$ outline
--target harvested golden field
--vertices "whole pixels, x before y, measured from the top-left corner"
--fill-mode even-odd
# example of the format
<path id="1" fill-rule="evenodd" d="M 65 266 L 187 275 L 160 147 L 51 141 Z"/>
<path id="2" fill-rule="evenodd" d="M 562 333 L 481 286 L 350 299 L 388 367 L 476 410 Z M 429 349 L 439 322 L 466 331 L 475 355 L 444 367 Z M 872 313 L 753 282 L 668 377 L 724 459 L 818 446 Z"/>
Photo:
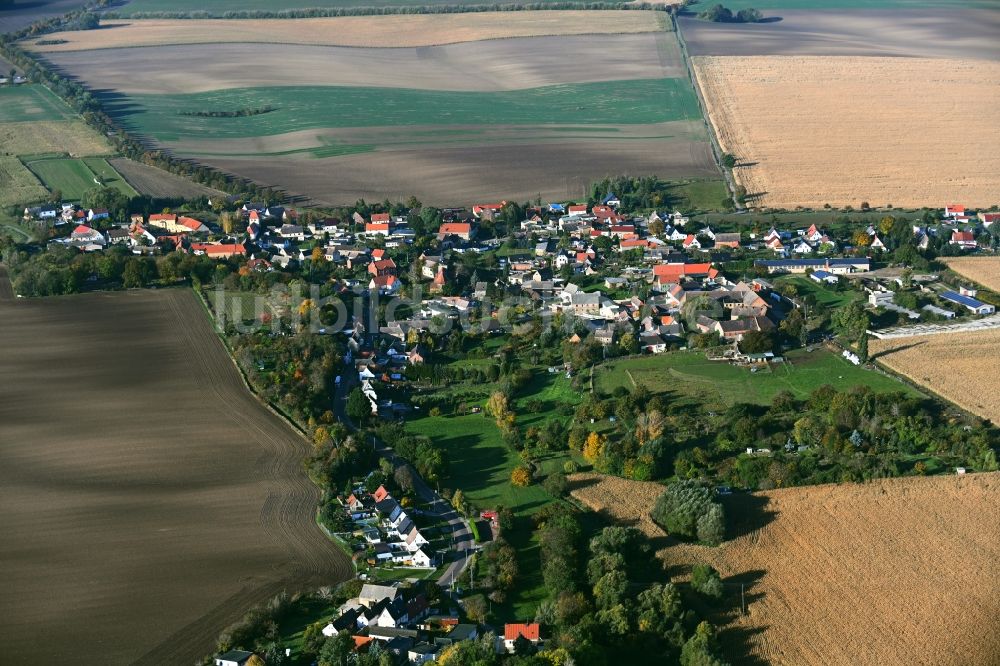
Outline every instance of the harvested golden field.
<path id="1" fill-rule="evenodd" d="M 658 553 L 667 565 L 686 567 L 704 561 L 716 567 L 728 582 L 746 582 L 747 615 L 736 615 L 722 634 L 744 642 L 751 657 L 771 664 L 808 665 L 892 665 L 933 664 L 937 666 L 1000 663 L 1000 599 L 995 595 L 1000 586 L 1000 473 L 880 480 L 865 485 L 849 484 L 795 488 L 729 496 L 726 503 L 738 536 L 716 548 L 672 544 Z M 645 515 L 658 493 L 650 484 L 580 474 L 574 477 L 574 497 L 631 523 L 646 526 Z M 653 525 L 655 537 L 663 534 Z"/>
<path id="2" fill-rule="evenodd" d="M 968 411 L 981 417 L 1000 424 L 1000 393 L 996 390 L 998 373 L 1000 369 L 1000 328 L 968 332 L 954 332 L 901 338 L 871 339 L 869 345 L 872 358 L 914 382 L 924 386 Z"/>
<path id="3" fill-rule="evenodd" d="M 996 100 L 1000 78 L 1000 61 L 909 58 L 774 56 L 706 56 L 693 58 L 695 72 L 712 123 L 724 151 L 748 165 L 735 168 L 736 180 L 746 188 L 755 206 L 787 208 L 858 205 L 865 200 L 874 206 L 937 206 L 943 201 L 960 201 L 972 206 L 997 204 L 1000 169 L 1000 105 L 986 103 L 970 108 L 965 100 Z"/>
<path id="4" fill-rule="evenodd" d="M 1000 292 L 1000 257 L 979 257 L 969 256 L 965 257 L 942 258 L 942 260 L 951 269 L 962 276 L 993 291 Z"/>
<path id="5" fill-rule="evenodd" d="M 106 139 L 79 120 L 50 120 L 40 121 L 0 123 L 0 148 L 3 152 L 18 155 L 27 155 L 47 153 L 67 153 L 73 157 L 105 155 L 114 152 Z"/>
<path id="6" fill-rule="evenodd" d="M 99 41 L 76 30 L 45 35 L 44 40 L 66 40 L 66 43 L 38 46 L 32 42 L 25 45 L 41 52 L 76 51 L 141 46 L 232 43 L 372 47 L 416 47 L 505 38 L 558 35 L 613 34 L 663 31 L 668 24 L 664 13 L 653 11 L 543 11 L 367 16 L 295 19 L 190 20 L 152 19 L 103 22 Z"/>

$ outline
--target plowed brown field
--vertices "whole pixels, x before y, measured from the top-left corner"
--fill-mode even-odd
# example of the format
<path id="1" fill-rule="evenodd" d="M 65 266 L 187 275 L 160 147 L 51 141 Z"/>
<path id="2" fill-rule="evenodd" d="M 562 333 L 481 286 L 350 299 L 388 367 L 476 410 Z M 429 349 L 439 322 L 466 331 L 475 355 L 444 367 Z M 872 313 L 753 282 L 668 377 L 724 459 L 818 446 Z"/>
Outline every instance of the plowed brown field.
<path id="1" fill-rule="evenodd" d="M 948 399 L 966 410 L 996 423 L 1000 423 L 1000 392 L 996 391 L 998 372 L 1000 368 L 1000 328 L 968 332 L 951 332 L 943 334 L 884 339 L 873 339 L 869 341 L 871 357 L 896 372 Z"/>
<path id="2" fill-rule="evenodd" d="M 986 103 L 971 113 L 963 100 L 996 99 L 1000 61 L 862 57 L 734 56 L 693 58 L 694 67 L 712 123 L 723 149 L 747 165 L 735 168 L 736 180 L 746 187 L 754 205 L 785 208 L 853 205 L 938 206 L 943 201 L 959 201 L 976 207 L 997 204 L 1000 163 L 1000 106 Z"/>
<path id="3" fill-rule="evenodd" d="M 722 636 L 744 642 L 751 657 L 771 664 L 840 666 L 933 664 L 938 666 L 1000 663 L 1000 523 L 1000 473 L 983 474 L 882 480 L 863 485 L 849 484 L 785 489 L 727 497 L 727 510 L 734 518 L 736 537 L 717 548 L 671 544 L 658 554 L 668 565 L 685 567 L 696 562 L 709 562 L 721 572 L 738 608 L 740 582 L 746 582 L 747 615 L 736 615 Z M 573 497 L 660 538 L 664 534 L 645 517 L 661 489 L 653 484 L 589 475 L 573 476 Z"/>
<path id="4" fill-rule="evenodd" d="M 216 635 L 253 605 L 281 591 L 334 583 L 352 575 L 350 561 L 314 524 L 318 491 L 304 475 L 301 461 L 309 444 L 251 396 L 191 291 L 174 290 L 97 294 L 38 300 L 5 300 L 0 288 L 0 524 L 3 583 L 0 587 L 0 659 L 4 664 L 191 664 L 213 649 Z"/>
<path id="5" fill-rule="evenodd" d="M 942 259 L 950 268 L 962 276 L 993 291 L 1000 292 L 1000 257 L 958 257 Z"/>

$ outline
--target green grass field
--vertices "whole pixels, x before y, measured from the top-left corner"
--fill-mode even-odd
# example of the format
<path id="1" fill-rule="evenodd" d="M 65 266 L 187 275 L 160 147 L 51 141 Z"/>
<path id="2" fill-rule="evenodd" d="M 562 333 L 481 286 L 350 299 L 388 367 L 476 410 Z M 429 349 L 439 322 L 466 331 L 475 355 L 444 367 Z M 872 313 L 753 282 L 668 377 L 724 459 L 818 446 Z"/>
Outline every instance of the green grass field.
<path id="1" fill-rule="evenodd" d="M 515 587 L 502 607 L 495 609 L 498 617 L 523 619 L 533 617 L 536 607 L 546 596 L 538 564 L 539 560 L 538 544 L 534 541 L 528 516 L 555 499 L 539 485 L 546 475 L 561 469 L 570 456 L 568 452 L 549 453 L 537 461 L 540 469 L 535 484 L 525 488 L 514 487 L 510 482 L 511 471 L 522 463 L 517 453 L 504 443 L 493 420 L 483 413 L 458 416 L 422 417 L 408 423 L 409 432 L 426 436 L 445 447 L 449 468 L 448 487 L 461 490 L 477 508 L 509 507 L 517 516 L 516 528 L 503 536 L 517 549 L 520 573 Z M 558 405 L 577 405 L 582 399 L 562 373 L 549 374 L 545 369 L 535 369 L 535 378 L 515 401 L 518 427 L 541 426 L 548 419 L 557 418 L 569 421 L 571 416 L 557 413 Z M 538 401 L 544 408 L 536 413 L 526 412 L 525 405 L 530 401 Z"/>
<path id="2" fill-rule="evenodd" d="M 729 191 L 724 181 L 720 180 L 699 180 L 676 184 L 670 188 L 671 195 L 677 197 L 677 203 L 675 207 L 686 211 L 699 210 L 715 210 L 730 207 L 732 203 Z"/>
<path id="3" fill-rule="evenodd" d="M 777 287 L 783 284 L 793 285 L 800 296 L 810 295 L 814 296 L 818 304 L 830 309 L 842 307 L 854 300 L 861 298 L 860 292 L 852 290 L 845 290 L 841 291 L 827 285 L 818 283 L 808 277 L 797 275 L 783 275 L 772 280 Z"/>
<path id="4" fill-rule="evenodd" d="M 114 188 L 130 196 L 137 196 L 137 192 L 102 158 L 89 158 L 83 159 L 67 158 L 41 160 L 28 163 L 28 168 L 51 190 L 59 190 L 66 199 L 79 199 L 88 191 L 99 186 L 95 179 L 101 180 L 105 186 Z"/>
<path id="5" fill-rule="evenodd" d="M 63 120 L 73 119 L 76 113 L 44 86 L 33 84 L 26 84 L 12 87 L 8 86 L 0 87 L 0 123 Z"/>
<path id="6" fill-rule="evenodd" d="M 693 89 L 686 79 L 649 79 L 552 86 L 514 91 L 484 92 L 462 92 L 360 87 L 312 87 L 248 88 L 183 95 L 135 95 L 120 109 L 122 121 L 138 132 L 166 142 L 205 136 L 215 139 L 267 136 L 308 129 L 328 128 L 430 125 L 447 126 L 461 125 L 642 124 L 701 118 Z M 244 108 L 259 108 L 271 103 L 277 110 L 259 115 L 230 118 L 215 118 L 181 115 L 193 111 L 205 112 Z"/>
<path id="7" fill-rule="evenodd" d="M 603 395 L 611 394 L 617 387 L 633 388 L 639 382 L 655 393 L 668 392 L 680 398 L 702 403 L 709 407 L 723 409 L 740 401 L 768 405 L 779 392 L 788 391 L 801 399 L 820 386 L 828 384 L 842 391 L 861 384 L 879 392 L 901 391 L 913 395 L 918 394 L 913 388 L 891 377 L 855 366 L 824 348 L 811 351 L 799 350 L 787 353 L 786 363 L 753 373 L 748 369 L 706 359 L 703 353 L 691 351 L 669 353 L 610 362 L 600 367 L 595 374 L 595 389 Z"/>

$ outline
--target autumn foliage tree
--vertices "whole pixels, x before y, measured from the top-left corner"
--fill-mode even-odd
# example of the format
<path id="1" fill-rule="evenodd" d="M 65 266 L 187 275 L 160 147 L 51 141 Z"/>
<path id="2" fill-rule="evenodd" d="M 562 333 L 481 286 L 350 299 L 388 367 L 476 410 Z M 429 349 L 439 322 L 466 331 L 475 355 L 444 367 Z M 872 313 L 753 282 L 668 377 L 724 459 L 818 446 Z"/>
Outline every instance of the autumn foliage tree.
<path id="1" fill-rule="evenodd" d="M 532 475 L 530 469 L 525 466 L 518 466 L 513 471 L 511 475 L 511 483 L 516 486 L 521 487 L 526 487 L 530 485 L 532 481 Z"/>

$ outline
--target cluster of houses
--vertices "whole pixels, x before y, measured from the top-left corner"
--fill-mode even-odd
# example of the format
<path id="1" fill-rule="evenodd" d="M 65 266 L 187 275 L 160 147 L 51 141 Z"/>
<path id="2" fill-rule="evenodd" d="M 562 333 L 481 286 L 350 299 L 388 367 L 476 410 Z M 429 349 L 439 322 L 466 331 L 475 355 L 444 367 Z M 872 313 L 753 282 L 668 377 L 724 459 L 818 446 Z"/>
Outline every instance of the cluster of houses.
<path id="1" fill-rule="evenodd" d="M 456 612 L 440 613 L 429 604 L 425 595 L 413 589 L 396 584 L 368 584 L 363 585 L 357 597 L 348 600 L 338 608 L 335 614 L 322 629 L 323 636 L 331 637 L 346 632 L 351 635 L 356 652 L 365 652 L 375 643 L 379 643 L 384 650 L 409 663 L 418 664 L 436 661 L 443 650 L 456 643 L 478 639 L 487 632 L 477 624 L 461 622 Z M 539 623 L 512 623 L 504 625 L 503 633 L 496 633 L 495 648 L 498 654 L 513 653 L 519 642 L 527 642 L 539 648 L 544 648 Z M 244 666 L 254 654 L 248 651 L 233 650 L 214 657 L 216 666 Z"/>
<path id="2" fill-rule="evenodd" d="M 426 569 L 435 566 L 436 558 L 427 553 L 429 542 L 411 518 L 410 513 L 397 502 L 384 487 L 380 486 L 375 492 L 370 494 L 358 488 L 344 502 L 346 511 L 358 527 L 367 549 L 371 553 L 369 563 L 375 565 L 391 563 L 400 566 Z"/>

